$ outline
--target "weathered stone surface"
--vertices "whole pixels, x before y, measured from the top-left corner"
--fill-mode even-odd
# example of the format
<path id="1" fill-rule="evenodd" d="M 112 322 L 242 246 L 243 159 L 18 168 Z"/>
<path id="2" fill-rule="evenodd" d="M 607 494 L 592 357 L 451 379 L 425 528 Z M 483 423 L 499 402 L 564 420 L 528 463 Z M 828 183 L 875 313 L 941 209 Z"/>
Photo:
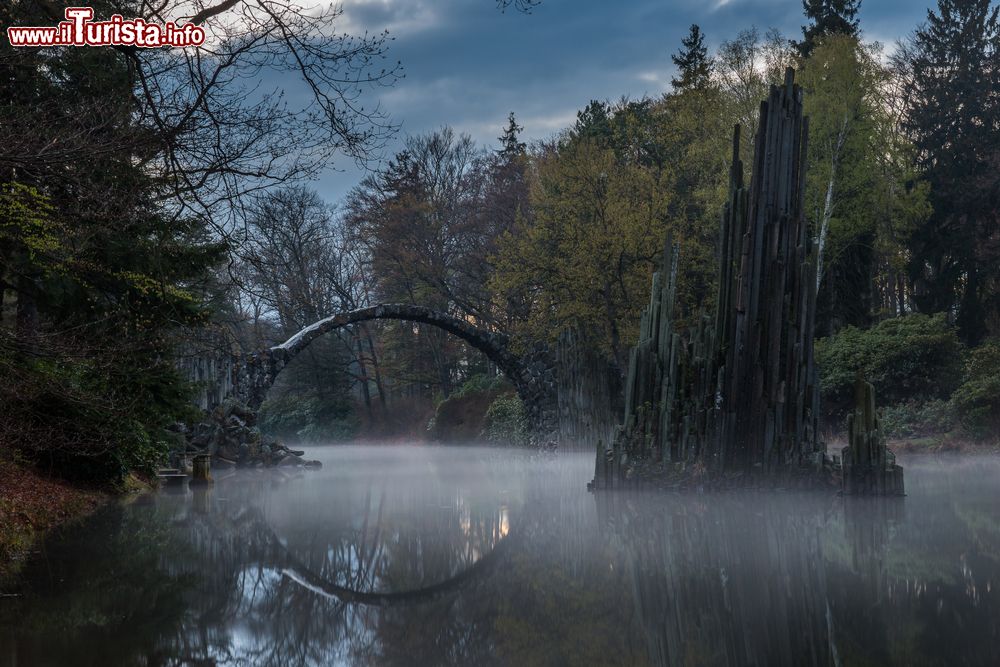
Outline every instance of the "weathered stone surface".
<path id="1" fill-rule="evenodd" d="M 312 324 L 279 345 L 257 353 L 234 358 L 229 398 L 220 406 L 228 419 L 230 414 L 247 421 L 247 414 L 234 412 L 234 406 L 244 402 L 250 412 L 259 409 L 279 373 L 298 354 L 317 338 L 339 328 L 360 322 L 381 319 L 402 320 L 432 325 L 455 335 L 486 355 L 511 381 L 525 405 L 535 444 L 558 438 L 555 361 L 552 353 L 544 342 L 537 342 L 531 346 L 529 353 L 523 357 L 511 352 L 507 336 L 478 328 L 463 320 L 424 307 L 405 304 L 381 304 L 372 307 L 341 313 Z"/>
<path id="2" fill-rule="evenodd" d="M 895 461 L 895 455 L 887 448 L 876 411 L 873 386 L 859 376 L 855 382 L 855 407 L 847 422 L 849 445 L 842 450 L 843 493 L 847 495 L 904 495 L 903 469 Z"/>
<path id="3" fill-rule="evenodd" d="M 813 354 L 813 336 L 816 301 L 816 266 L 803 208 L 808 128 L 803 114 L 802 95 L 789 68 L 784 86 L 772 87 L 768 100 L 761 104 L 751 183 L 745 186 L 738 125 L 735 129 L 728 200 L 721 214 L 717 309 L 714 317 L 703 316 L 687 331 L 678 331 L 673 312 L 677 279 L 679 249 L 667 235 L 660 271 L 653 274 L 650 302 L 641 318 L 639 340 L 631 352 L 624 390 L 625 402 L 624 421 L 611 438 L 596 448 L 594 488 L 617 488 L 638 482 L 722 487 L 776 483 L 786 487 L 804 485 L 829 486 L 833 471 L 818 429 L 819 388 Z"/>
<path id="4" fill-rule="evenodd" d="M 273 439 L 263 438 L 259 430 L 250 424 L 256 424 L 256 414 L 244 405 L 231 398 L 223 402 L 206 417 L 206 421 L 196 424 L 193 428 L 174 431 L 182 441 L 175 449 L 173 456 L 177 461 L 207 459 L 213 467 L 303 466 L 316 468 L 318 462 L 303 460 L 304 451 L 292 450 Z"/>

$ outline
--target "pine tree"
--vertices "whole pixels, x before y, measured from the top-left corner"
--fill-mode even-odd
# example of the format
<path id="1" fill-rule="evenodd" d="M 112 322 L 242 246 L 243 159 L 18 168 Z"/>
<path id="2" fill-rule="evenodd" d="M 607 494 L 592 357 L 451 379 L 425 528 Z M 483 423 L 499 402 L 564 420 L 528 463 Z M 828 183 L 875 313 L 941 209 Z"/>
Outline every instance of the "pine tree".
<path id="1" fill-rule="evenodd" d="M 502 136 L 498 138 L 501 148 L 496 152 L 508 161 L 518 158 L 524 155 L 526 150 L 526 143 L 519 141 L 519 134 L 525 129 L 517 124 L 514 112 L 510 111 L 508 118 L 508 124 L 504 131 Z"/>
<path id="2" fill-rule="evenodd" d="M 207 221 L 162 203 L 173 185 L 169 176 L 150 166 L 149 158 L 161 138 L 141 124 L 134 63 L 114 49 L 69 49 L 56 54 L 13 48 L 0 56 L 0 98 L 4 99 L 0 135 L 0 285 L 14 301 L 18 322 L 0 321 L 0 448 L 17 443 L 28 460 L 44 460 L 49 471 L 96 481 L 118 481 L 131 467 L 149 470 L 163 453 L 164 427 L 189 415 L 188 386 L 174 368 L 175 343 L 187 327 L 201 327 L 209 320 L 216 283 L 213 270 L 224 262 L 225 246 L 211 241 Z M 29 3 L 14 3 L 13 23 L 35 25 L 45 21 Z M 31 118 L 33 136 L 20 137 L 11 129 Z M 98 13 L 108 6 L 98 2 Z"/>
<path id="3" fill-rule="evenodd" d="M 707 48 L 704 43 L 704 35 L 697 24 L 692 24 L 688 34 L 682 41 L 682 49 L 675 55 L 671 56 L 672 61 L 678 67 L 679 77 L 670 79 L 672 86 L 678 90 L 704 87 L 709 81 L 712 65 L 711 61 L 707 55 Z"/>
<path id="4" fill-rule="evenodd" d="M 803 7 L 805 15 L 811 21 L 810 25 L 802 27 L 803 33 L 803 39 L 795 44 L 800 54 L 804 58 L 810 55 L 818 39 L 831 34 L 842 34 L 854 36 L 859 35 L 859 22 L 857 15 L 862 0 L 803 0 Z"/>
<path id="5" fill-rule="evenodd" d="M 1000 90 L 1000 8 L 990 6 L 990 0 L 938 0 L 938 12 L 928 11 L 927 23 L 919 29 L 901 59 L 910 80 L 911 95 L 908 100 L 906 126 L 918 150 L 919 163 L 931 188 L 932 217 L 912 236 L 910 274 L 918 307 L 925 312 L 957 311 L 956 323 L 966 344 L 977 344 L 986 333 L 988 319 L 997 313 L 997 304 L 986 296 L 1000 282 L 1000 253 L 996 241 L 1000 232 L 1000 213 L 997 209 L 1000 156 L 1000 100 L 995 92 Z"/>

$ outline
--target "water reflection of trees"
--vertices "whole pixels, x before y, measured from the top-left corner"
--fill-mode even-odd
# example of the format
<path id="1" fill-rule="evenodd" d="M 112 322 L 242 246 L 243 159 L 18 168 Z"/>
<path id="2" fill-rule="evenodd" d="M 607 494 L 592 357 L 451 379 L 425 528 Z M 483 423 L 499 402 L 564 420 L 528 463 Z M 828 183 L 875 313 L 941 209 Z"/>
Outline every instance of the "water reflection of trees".
<path id="1" fill-rule="evenodd" d="M 220 664 L 324 664 L 451 665 L 644 664 L 644 655 L 622 573 L 609 569 L 601 536 L 595 531 L 593 499 L 578 492 L 579 471 L 543 465 L 532 481 L 519 488 L 517 506 L 498 505 L 498 490 L 461 491 L 453 481 L 392 489 L 378 483 L 337 496 L 342 504 L 323 508 L 322 531 L 312 521 L 290 520 L 264 507 L 254 509 L 233 489 L 217 489 L 191 502 L 161 503 L 160 512 L 175 512 L 176 529 L 198 554 L 194 560 L 163 565 L 181 571 L 194 567 L 212 574 L 192 596 L 187 619 L 177 635 L 162 638 L 162 654 L 176 656 L 165 664 L 180 664 L 180 658 L 213 658 Z M 386 601 L 361 604 L 337 588 L 365 592 L 404 592 Z M 300 586 L 282 572 L 307 573 L 327 583 L 324 587 Z M 442 583 L 449 587 L 445 595 L 423 594 Z M 246 498 L 266 496 L 260 489 L 245 488 Z M 566 499 L 553 504 L 562 488 Z"/>
<path id="2" fill-rule="evenodd" d="M 140 656 L 151 656 L 148 664 L 157 664 L 157 636 L 175 631 L 183 622 L 189 592 L 197 583 L 193 577 L 173 577 L 158 568 L 162 558 L 188 558 L 187 546 L 173 538 L 168 526 L 150 521 L 120 506 L 109 506 L 85 522 L 72 524 L 51 535 L 21 573 L 20 597 L 3 601 L 0 611 L 0 665 L 92 665 L 96 666 L 136 664 Z"/>
<path id="3" fill-rule="evenodd" d="M 596 498 L 602 529 L 616 568 L 626 570 L 650 662 L 659 665 L 995 665 L 997 638 L 1000 634 L 1000 597 L 996 589 L 1000 567 L 1000 519 L 989 502 L 980 507 L 975 498 L 996 499 L 988 490 L 981 497 L 965 488 L 964 494 L 937 487 L 907 499 L 835 499 L 793 495 L 753 494 L 662 497 L 603 495 Z M 942 474 L 933 483 L 948 483 Z"/>
<path id="4" fill-rule="evenodd" d="M 828 539 L 829 562 L 832 573 L 831 606 L 838 623 L 836 638 L 844 664 L 931 665 L 996 665 L 1000 622 L 1000 517 L 997 513 L 998 490 L 995 482 L 1000 465 L 996 460 L 964 459 L 949 461 L 928 460 L 909 467 L 913 485 L 904 503 L 884 505 L 858 498 L 844 504 L 842 534 L 846 535 L 846 547 Z M 933 467 L 933 474 L 920 474 L 920 465 Z"/>
<path id="5" fill-rule="evenodd" d="M 365 663 L 375 661 L 383 650 L 385 607 L 415 605 L 426 607 L 466 585 L 475 585 L 478 572 L 493 561 L 509 529 L 507 511 L 504 507 L 457 503 L 457 508 L 420 517 L 420 523 L 413 523 L 403 499 L 393 498 L 393 511 L 387 511 L 387 490 L 371 486 L 358 507 L 349 502 L 325 509 L 322 532 L 306 521 L 278 534 L 270 525 L 263 509 L 248 502 L 261 491 L 251 485 L 227 488 L 225 499 L 215 497 L 220 491 L 200 491 L 191 502 L 166 498 L 159 509 L 172 513 L 172 524 L 196 553 L 195 559 L 164 561 L 163 570 L 178 572 L 195 570 L 207 573 L 188 610 L 191 620 L 174 636 L 164 639 L 164 654 L 215 660 L 218 664 L 292 665 L 336 662 Z M 433 498 L 440 507 L 445 498 Z M 426 501 L 412 505 L 425 508 Z"/>
<path id="6" fill-rule="evenodd" d="M 112 508 L 49 542 L 44 555 L 29 565 L 24 599 L 0 607 L 0 627 L 15 628 L 6 638 L 0 632 L 0 667 L 6 655 L 17 655 L 20 664 L 269 665 L 352 664 L 407 665 L 646 665 L 910 665 L 993 664 L 1000 627 L 1000 523 L 990 479 L 959 468 L 954 474 L 910 475 L 910 497 L 893 502 L 782 494 L 703 495 L 587 494 L 579 491 L 586 469 L 543 459 L 516 469 L 508 460 L 497 480 L 465 469 L 455 480 L 436 474 L 419 483 L 360 479 L 342 482 L 336 493 L 305 481 L 281 485 L 272 477 L 225 480 L 206 492 L 156 496 L 149 507 Z"/>

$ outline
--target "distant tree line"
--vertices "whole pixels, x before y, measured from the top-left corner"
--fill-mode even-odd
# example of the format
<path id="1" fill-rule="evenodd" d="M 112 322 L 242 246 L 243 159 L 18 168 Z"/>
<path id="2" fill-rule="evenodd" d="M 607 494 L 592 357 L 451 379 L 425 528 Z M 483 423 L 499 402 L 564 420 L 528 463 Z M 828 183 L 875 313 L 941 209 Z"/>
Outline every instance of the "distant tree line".
<path id="1" fill-rule="evenodd" d="M 1000 38 L 996 9 L 986 0 L 942 0 L 920 28 L 887 56 L 882 46 L 862 39 L 858 0 L 805 0 L 803 6 L 807 22 L 798 41 L 750 27 L 710 52 L 702 28 L 694 24 L 672 58 L 677 72 L 662 97 L 589 103 L 569 129 L 527 147 L 513 113 L 495 149 L 482 148 L 447 128 L 414 138 L 381 170 L 364 179 L 329 218 L 330 231 L 352 255 L 352 273 L 336 273 L 340 291 L 361 294 L 332 308 L 396 301 L 424 304 L 511 335 L 518 344 L 555 339 L 564 328 L 574 326 L 621 368 L 634 341 L 649 282 L 668 229 L 681 246 L 679 316 L 690 323 L 714 307 L 718 221 L 726 190 L 732 126 L 742 124 L 743 155 L 752 153 L 759 102 L 790 66 L 797 69 L 810 121 L 807 213 L 818 263 L 819 312 L 815 335 L 829 338 L 848 328 L 864 330 L 883 320 L 919 313 L 938 315 L 966 346 L 974 347 L 1000 331 L 1000 229 L 997 214 L 1000 113 Z M 491 372 L 480 357 L 443 333 L 422 326 L 366 325 L 362 334 L 347 333 L 339 350 L 369 409 L 402 400 L 444 398 L 476 373 Z"/>

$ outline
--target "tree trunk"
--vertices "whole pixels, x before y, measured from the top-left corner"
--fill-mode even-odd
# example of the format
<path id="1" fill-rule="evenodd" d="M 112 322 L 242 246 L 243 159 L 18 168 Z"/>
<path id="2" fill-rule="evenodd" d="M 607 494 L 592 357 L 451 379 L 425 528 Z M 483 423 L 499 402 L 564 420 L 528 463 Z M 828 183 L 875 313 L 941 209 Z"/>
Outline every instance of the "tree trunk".
<path id="1" fill-rule="evenodd" d="M 37 333 L 38 323 L 38 316 L 37 303 L 35 297 L 35 286 L 34 281 L 22 275 L 18 280 L 16 310 L 16 330 L 19 338 L 30 339 Z"/>
<path id="2" fill-rule="evenodd" d="M 849 117 L 845 114 L 831 158 L 831 170 L 824 201 L 824 207 L 821 219 L 821 225 L 817 241 L 816 282 L 816 290 L 818 293 L 822 281 L 823 273 L 823 261 L 830 220 L 832 219 L 834 189 L 840 154 L 846 139 Z"/>

